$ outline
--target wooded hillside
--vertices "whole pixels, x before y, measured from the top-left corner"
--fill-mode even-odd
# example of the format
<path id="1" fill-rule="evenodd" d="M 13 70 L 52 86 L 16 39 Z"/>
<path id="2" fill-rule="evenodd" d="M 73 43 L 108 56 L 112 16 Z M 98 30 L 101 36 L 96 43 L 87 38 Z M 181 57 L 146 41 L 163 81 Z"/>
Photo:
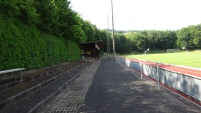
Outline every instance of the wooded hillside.
<path id="1" fill-rule="evenodd" d="M 0 66 L 0 70 L 23 67 L 29 69 L 38 68 L 61 63 L 63 62 L 79 60 L 81 58 L 78 43 L 89 41 L 101 40 L 105 40 L 107 35 L 105 31 L 102 31 L 96 28 L 96 26 L 87 21 L 83 20 L 77 13 L 70 8 L 70 2 L 67 0 L 5 0 L 1 0 L 0 3 L 0 60 L 1 64 Z"/>
<path id="2" fill-rule="evenodd" d="M 174 31 L 169 30 L 163 31 L 158 30 L 140 31 L 123 33 L 124 34 L 121 33 L 122 36 L 120 38 L 118 35 L 114 38 L 116 38 L 116 45 L 120 46 L 116 48 L 116 51 L 122 53 L 130 51 L 144 51 L 148 48 L 152 49 L 177 49 L 175 48 L 180 49 L 184 48 L 189 49 L 201 49 L 201 24 L 197 24 L 199 25 L 193 25 Z M 123 52 L 122 50 L 123 47 Z"/>

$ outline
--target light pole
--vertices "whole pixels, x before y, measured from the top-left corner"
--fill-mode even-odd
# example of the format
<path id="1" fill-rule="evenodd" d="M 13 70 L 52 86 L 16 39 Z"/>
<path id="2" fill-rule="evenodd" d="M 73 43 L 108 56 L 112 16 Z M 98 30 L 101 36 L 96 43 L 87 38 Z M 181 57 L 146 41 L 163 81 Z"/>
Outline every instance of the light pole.
<path id="1" fill-rule="evenodd" d="M 114 32 L 114 26 L 113 13 L 113 1 L 111 0 L 111 4 L 112 16 L 112 36 L 113 46 L 113 50 L 114 62 L 115 60 L 116 54 L 115 45 Z"/>
<path id="2" fill-rule="evenodd" d="M 110 42 L 109 33 L 107 31 L 107 59 L 109 57 L 110 51 Z M 109 15 L 107 15 L 107 20 L 108 24 L 107 28 L 109 31 Z"/>

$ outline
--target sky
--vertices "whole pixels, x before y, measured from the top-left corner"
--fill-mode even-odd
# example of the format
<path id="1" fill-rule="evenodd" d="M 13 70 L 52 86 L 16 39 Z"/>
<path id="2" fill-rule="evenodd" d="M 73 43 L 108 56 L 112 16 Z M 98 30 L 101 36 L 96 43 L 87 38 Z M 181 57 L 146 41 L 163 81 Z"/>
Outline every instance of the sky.
<path id="1" fill-rule="evenodd" d="M 201 24 L 201 0 L 113 0 L 114 28 L 116 30 L 177 30 L 186 27 L 190 25 L 194 25 Z M 112 21 L 111 0 L 70 0 L 71 2 L 71 9 L 72 9 L 80 14 L 83 19 L 89 21 L 93 24 L 96 25 L 97 28 L 102 29 L 112 29 Z"/>

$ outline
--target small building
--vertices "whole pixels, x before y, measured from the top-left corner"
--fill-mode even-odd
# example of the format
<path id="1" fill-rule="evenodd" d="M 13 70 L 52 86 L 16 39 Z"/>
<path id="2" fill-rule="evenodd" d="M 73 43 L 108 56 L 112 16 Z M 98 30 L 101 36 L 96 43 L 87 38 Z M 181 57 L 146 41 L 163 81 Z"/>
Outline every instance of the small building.
<path id="1" fill-rule="evenodd" d="M 100 57 L 101 52 L 103 49 L 103 41 L 93 41 L 95 42 L 91 42 L 81 43 L 79 45 L 80 50 L 81 48 L 81 52 L 82 56 L 86 57 L 84 58 L 89 57 L 96 57 L 94 58 Z"/>

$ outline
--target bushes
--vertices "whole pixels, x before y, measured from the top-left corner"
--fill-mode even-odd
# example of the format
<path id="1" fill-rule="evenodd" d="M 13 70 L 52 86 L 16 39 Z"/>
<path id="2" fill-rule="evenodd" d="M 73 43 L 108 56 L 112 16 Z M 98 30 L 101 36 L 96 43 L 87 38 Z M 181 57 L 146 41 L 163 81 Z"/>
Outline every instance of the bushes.
<path id="1" fill-rule="evenodd" d="M 69 0 L 48 0 L 44 1 L 38 0 L 0 0 L 0 70 L 13 68 L 24 67 L 29 69 L 36 68 L 57 64 L 68 61 L 74 61 L 80 59 L 80 51 L 77 43 L 88 41 L 96 40 L 96 33 L 98 34 L 99 30 L 93 25 L 89 22 L 83 20 L 76 12 L 71 9 Z M 96 32 L 93 30 L 96 29 Z"/>
<path id="2" fill-rule="evenodd" d="M 23 67 L 28 69 L 39 68 L 51 65 L 57 64 L 68 61 L 74 61 L 80 59 L 80 51 L 78 46 L 75 42 L 68 40 L 68 41 L 63 38 L 54 37 L 54 36 L 43 33 L 39 31 L 34 27 L 27 26 L 22 23 L 21 22 L 0 16 L 0 62 L 1 62 L 0 66 L 0 70 Z"/>

